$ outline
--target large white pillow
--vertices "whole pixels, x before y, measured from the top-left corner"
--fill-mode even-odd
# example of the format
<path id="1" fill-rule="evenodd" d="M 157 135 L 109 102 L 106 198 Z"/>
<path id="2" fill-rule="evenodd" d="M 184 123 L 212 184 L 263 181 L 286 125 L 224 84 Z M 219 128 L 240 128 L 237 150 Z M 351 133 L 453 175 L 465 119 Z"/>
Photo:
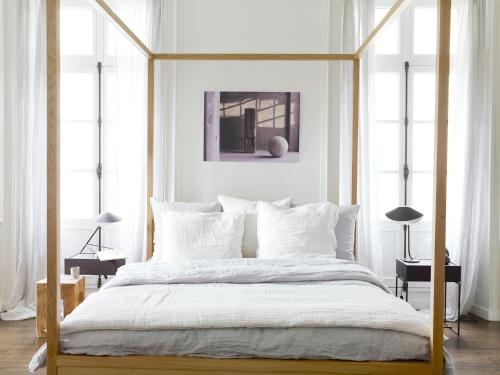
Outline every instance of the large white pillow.
<path id="1" fill-rule="evenodd" d="M 282 258 L 335 257 L 337 244 L 335 234 L 335 228 L 338 218 L 338 207 L 331 202 L 308 204 L 289 209 L 281 209 L 268 204 L 262 204 L 259 211 L 258 224 L 258 237 L 259 245 L 256 257 L 273 259 Z"/>
<path id="2" fill-rule="evenodd" d="M 240 212 L 245 213 L 245 227 L 243 237 L 243 247 L 242 251 L 245 258 L 255 258 L 258 244 L 257 237 L 257 222 L 260 206 L 267 202 L 261 201 L 254 201 L 221 195 L 219 195 L 218 200 L 221 204 L 224 212 Z M 283 199 L 272 202 L 272 204 L 278 207 L 287 208 L 291 207 L 292 200 L 291 196 Z"/>
<path id="3" fill-rule="evenodd" d="M 210 213 L 176 212 L 171 211 L 162 213 L 162 247 L 159 254 L 161 254 L 160 261 L 175 262 L 197 259 L 220 259 L 241 258 L 242 239 L 244 227 L 244 213 Z"/>
<path id="4" fill-rule="evenodd" d="M 339 218 L 335 228 L 335 233 L 337 242 L 336 257 L 340 259 L 349 260 L 354 261 L 354 247 L 355 229 L 355 225 L 360 206 L 358 205 L 347 205 L 339 207 Z"/>
<path id="5" fill-rule="evenodd" d="M 167 212 L 222 212 L 222 206 L 217 202 L 212 202 L 208 203 L 202 202 L 170 202 L 151 197 L 150 202 L 153 214 L 155 226 L 154 237 L 154 246 L 153 261 L 158 259 L 157 253 L 162 246 L 162 236 L 161 232 L 162 224 L 162 213 Z"/>

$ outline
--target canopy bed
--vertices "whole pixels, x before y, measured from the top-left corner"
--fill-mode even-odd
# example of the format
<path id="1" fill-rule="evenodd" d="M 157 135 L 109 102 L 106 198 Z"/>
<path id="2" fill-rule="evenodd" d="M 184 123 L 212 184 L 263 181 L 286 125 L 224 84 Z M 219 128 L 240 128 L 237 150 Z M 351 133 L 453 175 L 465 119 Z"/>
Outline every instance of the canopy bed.
<path id="1" fill-rule="evenodd" d="M 134 355 L 130 356 L 98 356 L 63 354 L 60 347 L 59 278 L 60 257 L 59 222 L 59 142 L 60 136 L 59 113 L 60 106 L 59 71 L 59 0 L 46 0 L 47 52 L 47 173 L 48 177 L 47 202 L 47 274 L 48 278 L 47 315 L 47 367 L 49 375 L 62 374 L 163 374 L 248 373 L 270 374 L 287 373 L 328 374 L 443 374 L 443 311 L 445 239 L 446 184 L 449 58 L 451 0 L 437 0 L 438 7 L 437 74 L 434 203 L 434 214 L 431 301 L 431 315 L 428 360 L 381 361 L 358 361 L 327 359 L 270 359 L 258 358 L 228 359 L 206 358 L 173 355 L 167 356 Z M 95 5 L 108 15 L 110 20 L 127 35 L 148 60 L 147 177 L 147 199 L 152 196 L 153 166 L 154 77 L 156 60 L 227 60 L 242 61 L 246 60 L 317 61 L 352 61 L 353 66 L 352 161 L 352 204 L 357 203 L 358 139 L 360 73 L 360 58 L 382 29 L 408 5 L 409 0 L 398 0 L 355 52 L 350 54 L 315 54 L 195 53 L 153 53 L 103 0 L 91 0 Z M 153 213 L 148 204 L 147 221 L 147 253 L 149 259 L 153 254 Z M 169 276 L 176 280 L 175 270 Z M 104 291 L 112 293 L 114 288 L 108 288 Z M 141 265 L 135 271 L 139 272 Z M 310 275 L 312 279 L 318 276 Z"/>

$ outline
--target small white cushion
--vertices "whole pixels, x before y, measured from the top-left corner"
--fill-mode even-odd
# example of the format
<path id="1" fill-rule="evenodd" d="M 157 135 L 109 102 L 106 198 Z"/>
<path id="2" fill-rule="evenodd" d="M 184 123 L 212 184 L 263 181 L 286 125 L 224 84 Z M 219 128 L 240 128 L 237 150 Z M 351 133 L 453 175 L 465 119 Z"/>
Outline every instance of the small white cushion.
<path id="1" fill-rule="evenodd" d="M 155 225 L 154 238 L 154 251 L 152 260 L 155 261 L 159 258 L 158 252 L 160 251 L 162 239 L 161 231 L 162 225 L 162 213 L 167 212 L 222 212 L 222 206 L 217 202 L 212 202 L 208 203 L 202 202 L 170 202 L 151 197 L 150 200 Z"/>
<path id="2" fill-rule="evenodd" d="M 339 218 L 335 229 L 335 233 L 337 242 L 336 257 L 339 259 L 354 261 L 354 247 L 355 229 L 355 225 L 360 206 L 358 205 L 346 205 L 339 207 Z"/>
<path id="3" fill-rule="evenodd" d="M 242 257 L 241 250 L 244 225 L 244 213 L 209 213 L 171 212 L 162 213 L 162 247 L 160 251 L 161 256 L 160 261 L 171 262 L 178 262 L 197 259 L 229 259 Z"/>
<path id="4" fill-rule="evenodd" d="M 258 236 L 259 246 L 257 252 L 257 257 L 270 259 L 289 258 L 335 257 L 336 247 L 335 228 L 338 218 L 338 207 L 330 202 L 325 203 L 309 204 L 289 209 L 281 209 L 268 204 L 261 204 L 258 221 Z"/>
<path id="5" fill-rule="evenodd" d="M 267 202 L 261 201 L 255 201 L 219 195 L 218 200 L 221 204 L 224 212 L 240 212 L 245 213 L 245 227 L 243 237 L 243 257 L 248 258 L 255 258 L 258 246 L 257 235 L 257 222 L 260 206 Z M 287 208 L 291 207 L 292 200 L 291 196 L 283 199 L 272 202 L 272 204 L 278 207 Z"/>

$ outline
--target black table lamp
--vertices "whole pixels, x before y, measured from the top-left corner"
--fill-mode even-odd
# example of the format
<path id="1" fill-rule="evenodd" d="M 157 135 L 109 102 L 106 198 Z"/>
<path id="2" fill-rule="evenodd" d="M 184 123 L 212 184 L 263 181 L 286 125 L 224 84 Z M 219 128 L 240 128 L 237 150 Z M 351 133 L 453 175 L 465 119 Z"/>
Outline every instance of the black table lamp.
<path id="1" fill-rule="evenodd" d="M 108 224 L 119 223 L 122 219 L 118 216 L 110 212 L 106 211 L 98 215 L 94 222 L 98 224 L 97 227 L 85 244 L 81 250 L 79 254 L 95 254 L 95 251 L 92 249 L 90 253 L 85 253 L 84 250 L 89 246 L 96 247 L 100 252 L 103 248 L 107 249 L 111 249 L 110 248 L 102 245 L 101 240 L 101 236 L 102 226 Z M 92 239 L 98 232 L 98 244 L 91 243 Z"/>
<path id="2" fill-rule="evenodd" d="M 408 206 L 402 206 L 394 209 L 386 213 L 386 217 L 393 221 L 401 223 L 403 226 L 403 235 L 404 261 L 408 263 L 417 263 L 420 261 L 414 259 L 411 254 L 410 245 L 410 225 L 414 224 L 418 222 L 423 218 L 423 214 Z"/>

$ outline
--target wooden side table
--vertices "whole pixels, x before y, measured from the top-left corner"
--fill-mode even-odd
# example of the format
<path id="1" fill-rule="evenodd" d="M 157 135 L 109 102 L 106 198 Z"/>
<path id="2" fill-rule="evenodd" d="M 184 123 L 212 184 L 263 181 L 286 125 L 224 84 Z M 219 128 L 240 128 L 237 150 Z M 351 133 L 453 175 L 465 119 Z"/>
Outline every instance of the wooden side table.
<path id="1" fill-rule="evenodd" d="M 84 300 L 85 292 L 85 278 L 81 275 L 77 280 L 68 275 L 61 275 L 60 280 L 61 298 L 64 304 L 64 317 L 70 313 Z M 36 282 L 36 321 L 37 337 L 46 337 L 47 329 L 47 278 Z"/>
<path id="2" fill-rule="evenodd" d="M 100 288 L 102 283 L 101 274 L 106 278 L 110 275 L 116 275 L 117 269 L 126 263 L 126 259 L 121 259 L 106 261 L 100 261 L 95 255 L 81 254 L 77 254 L 74 256 L 64 259 L 64 266 L 65 274 L 69 275 L 71 267 L 80 267 L 80 275 L 94 275 L 98 276 L 98 288 Z"/>
<path id="3" fill-rule="evenodd" d="M 398 296 L 398 279 L 402 280 L 403 284 L 401 288 L 401 292 L 405 292 L 406 301 L 408 301 L 408 282 L 431 282 L 431 260 L 427 259 L 420 259 L 418 263 L 414 263 L 406 262 L 402 259 L 396 259 L 396 288 L 395 295 Z M 458 286 L 458 307 L 457 332 L 453 331 L 453 328 L 445 324 L 444 327 L 450 329 L 460 337 L 460 332 L 461 312 L 460 308 L 461 282 L 461 266 L 451 262 L 445 266 L 445 290 L 444 297 L 445 315 L 444 319 L 446 324 L 446 295 L 447 283 L 456 283 Z"/>

